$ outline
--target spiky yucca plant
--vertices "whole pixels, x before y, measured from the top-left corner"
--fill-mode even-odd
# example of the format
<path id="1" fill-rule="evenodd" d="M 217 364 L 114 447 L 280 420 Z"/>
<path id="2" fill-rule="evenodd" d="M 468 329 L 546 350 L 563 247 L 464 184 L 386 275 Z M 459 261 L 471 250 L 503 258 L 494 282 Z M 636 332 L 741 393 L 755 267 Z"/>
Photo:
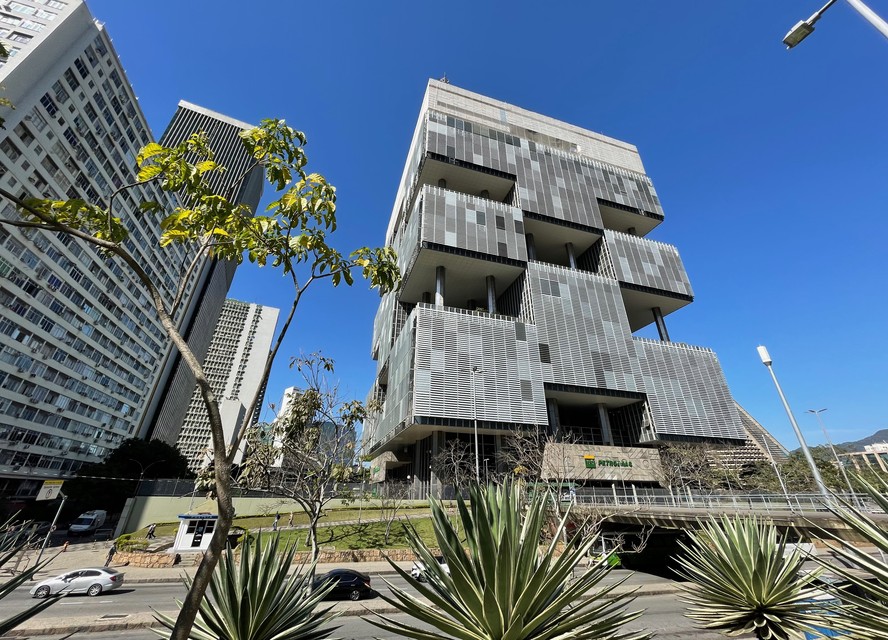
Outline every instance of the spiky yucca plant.
<path id="1" fill-rule="evenodd" d="M 30 522 L 16 524 L 12 518 L 0 525 L 0 568 L 12 561 L 16 555 L 20 554 L 31 541 L 27 532 Z M 4 620 L 0 620 L 0 636 L 4 636 L 13 629 L 55 603 L 64 595 L 49 597 Z M 42 569 L 51 562 L 52 557 L 31 567 L 14 576 L 0 586 L 0 599 L 4 598 L 34 578 L 37 572 Z"/>
<path id="2" fill-rule="evenodd" d="M 806 632 L 816 632 L 814 626 L 824 626 L 824 618 L 811 612 L 811 599 L 822 592 L 810 585 L 821 571 L 802 573 L 800 569 L 807 557 L 797 548 L 787 554 L 785 536 L 779 536 L 775 525 L 754 518 L 740 517 L 724 517 L 706 523 L 697 531 L 689 531 L 690 544 L 680 543 L 684 553 L 678 557 L 677 573 L 689 582 L 682 585 L 681 600 L 690 605 L 685 615 L 706 628 L 732 635 L 754 633 L 759 640 L 803 638 Z"/>
<path id="3" fill-rule="evenodd" d="M 857 589 L 832 590 L 844 605 L 839 611 L 837 626 L 852 637 L 868 640 L 888 640 L 888 567 L 884 560 L 888 551 L 888 537 L 883 524 L 878 524 L 870 516 L 839 497 L 839 506 L 828 504 L 828 508 L 853 531 L 873 545 L 881 552 L 881 560 L 847 542 L 826 542 L 847 566 L 832 563 L 819 557 L 817 561 L 829 571 L 844 578 Z M 875 485 L 861 478 L 857 478 L 877 508 L 888 514 L 888 484 L 880 477 Z"/>
<path id="4" fill-rule="evenodd" d="M 630 594 L 604 599 L 619 583 L 600 589 L 587 599 L 582 599 L 609 571 L 603 560 L 572 582 L 573 569 L 595 544 L 595 539 L 574 539 L 559 556 L 556 551 L 566 521 L 561 520 L 551 542 L 541 550 L 540 537 L 548 516 L 547 495 L 537 491 L 525 506 L 520 486 L 507 484 L 503 486 L 471 487 L 469 504 L 458 498 L 459 519 L 466 538 L 462 539 L 439 501 L 431 500 L 432 521 L 437 542 L 450 571 L 449 575 L 435 559 L 414 530 L 408 527 L 408 538 L 413 549 L 425 565 L 428 583 L 421 583 L 391 562 L 398 574 L 431 603 L 427 603 L 390 584 L 392 596 L 380 595 L 385 601 L 435 629 L 427 631 L 382 615 L 369 621 L 381 628 L 415 640 L 450 638 L 462 640 L 516 640 L 568 638 L 577 639 L 643 640 L 651 636 L 643 632 L 620 632 L 624 625 L 640 616 L 641 612 L 626 613 L 623 608 L 634 599 Z"/>
<path id="5" fill-rule="evenodd" d="M 337 627 L 321 626 L 336 616 L 330 613 L 330 607 L 316 610 L 319 603 L 334 585 L 330 584 L 314 591 L 308 572 L 298 571 L 287 577 L 296 548 L 292 545 L 279 550 L 279 536 L 273 536 L 265 540 L 259 535 L 242 543 L 239 563 L 230 547 L 222 557 L 212 577 L 210 592 L 203 600 L 189 638 L 197 640 L 325 640 Z M 173 629 L 176 619 L 155 611 L 155 618 L 168 630 Z M 190 589 L 191 578 L 184 576 L 185 585 Z M 166 637 L 167 631 L 157 630 L 159 635 Z"/>

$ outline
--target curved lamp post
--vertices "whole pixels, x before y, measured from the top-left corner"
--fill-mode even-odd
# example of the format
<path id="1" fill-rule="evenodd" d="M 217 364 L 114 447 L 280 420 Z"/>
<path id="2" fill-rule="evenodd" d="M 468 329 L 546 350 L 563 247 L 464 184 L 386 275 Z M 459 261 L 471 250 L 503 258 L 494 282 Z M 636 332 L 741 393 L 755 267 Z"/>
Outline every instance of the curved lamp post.
<path id="1" fill-rule="evenodd" d="M 791 50 L 815 30 L 814 25 L 822 16 L 825 11 L 834 4 L 837 0 L 829 0 L 825 5 L 806 20 L 799 21 L 786 35 L 782 41 Z M 855 10 L 884 36 L 888 39 L 888 24 L 861 0 L 845 0 Z"/>
<path id="2" fill-rule="evenodd" d="M 767 350 L 764 346 L 758 346 L 757 350 L 762 361 L 768 370 L 771 376 L 783 405 L 813 476 L 815 483 L 827 502 L 828 503 L 832 502 L 832 497 L 825 485 L 810 451 L 777 379 L 772 367 L 772 360 Z"/>

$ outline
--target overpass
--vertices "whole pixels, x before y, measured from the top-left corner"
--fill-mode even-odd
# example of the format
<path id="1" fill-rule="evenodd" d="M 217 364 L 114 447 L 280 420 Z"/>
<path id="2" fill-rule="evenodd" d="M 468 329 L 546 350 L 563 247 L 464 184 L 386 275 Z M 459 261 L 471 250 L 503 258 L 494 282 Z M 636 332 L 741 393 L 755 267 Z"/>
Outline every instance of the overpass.
<path id="1" fill-rule="evenodd" d="M 610 491 L 581 489 L 575 492 L 561 493 L 562 502 L 568 499 L 574 501 L 577 512 L 604 519 L 611 525 L 624 525 L 628 528 L 652 527 L 676 531 L 698 528 L 702 522 L 725 515 L 745 515 L 754 516 L 773 523 L 781 530 L 795 531 L 802 536 L 814 538 L 832 538 L 855 541 L 855 537 L 845 524 L 829 510 L 821 494 L 770 494 L 669 492 L 662 490 L 647 490 L 634 488 L 630 491 L 613 487 Z M 888 526 L 888 515 L 876 510 L 875 505 L 864 495 L 839 495 L 884 526 Z"/>

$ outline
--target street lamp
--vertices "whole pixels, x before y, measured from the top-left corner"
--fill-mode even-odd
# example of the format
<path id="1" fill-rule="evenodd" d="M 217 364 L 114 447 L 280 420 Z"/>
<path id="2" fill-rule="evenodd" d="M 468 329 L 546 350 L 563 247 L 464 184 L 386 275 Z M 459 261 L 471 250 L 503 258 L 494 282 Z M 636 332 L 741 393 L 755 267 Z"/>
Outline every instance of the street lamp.
<path id="1" fill-rule="evenodd" d="M 829 0 L 825 5 L 806 20 L 799 21 L 786 35 L 782 42 L 790 49 L 797 45 L 815 30 L 814 24 L 820 19 L 824 12 L 836 2 L 836 0 Z M 859 14 L 871 24 L 888 39 L 888 24 L 863 2 L 860 0 L 846 0 Z"/>
<path id="2" fill-rule="evenodd" d="M 157 460 L 151 463 L 146 466 L 143 466 L 142 463 L 135 459 L 127 459 L 138 465 L 140 470 L 140 474 L 137 487 L 137 491 L 141 483 L 144 478 L 146 472 L 153 466 L 160 463 L 165 462 L 165 459 Z"/>
<path id="3" fill-rule="evenodd" d="M 481 372 L 480 366 L 472 366 L 471 370 L 472 376 L 472 393 L 473 413 L 474 435 L 475 461 L 476 482 L 480 485 L 480 462 L 479 449 L 478 426 L 476 399 L 476 374 Z"/>
<path id="4" fill-rule="evenodd" d="M 795 419 L 772 367 L 772 360 L 765 346 L 758 346 L 757 350 L 762 362 L 768 370 L 771 376 L 783 405 L 799 442 L 803 453 L 810 468 L 816 484 L 818 488 L 823 495 L 827 503 L 832 501 L 831 496 L 824 483 L 801 431 Z"/>
<path id="5" fill-rule="evenodd" d="M 814 414 L 824 434 L 827 443 L 830 448 L 849 489 L 851 499 L 854 500 L 854 490 L 846 471 L 845 467 L 840 460 L 828 434 L 824 423 L 820 414 L 826 411 L 826 408 L 816 410 L 810 409 L 805 411 L 807 413 Z"/>

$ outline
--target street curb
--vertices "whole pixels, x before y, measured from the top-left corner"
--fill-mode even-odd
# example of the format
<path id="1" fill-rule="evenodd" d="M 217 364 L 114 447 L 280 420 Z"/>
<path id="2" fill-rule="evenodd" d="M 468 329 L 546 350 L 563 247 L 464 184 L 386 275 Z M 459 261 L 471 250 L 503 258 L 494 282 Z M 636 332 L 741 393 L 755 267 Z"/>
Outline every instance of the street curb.
<path id="1" fill-rule="evenodd" d="M 162 628 L 150 613 L 132 614 L 142 619 L 107 621 L 98 619 L 73 621 L 44 624 L 33 627 L 29 624 L 38 624 L 36 619 L 6 633 L 4 637 L 23 637 L 53 635 L 72 633 L 95 633 L 135 629 Z M 648 587 L 641 586 L 634 590 L 630 588 L 620 588 L 607 594 L 604 599 L 614 599 L 628 595 L 635 597 L 673 594 L 680 590 L 677 585 L 664 584 Z M 336 611 L 334 603 L 334 613 L 341 617 L 350 617 L 377 614 L 398 614 L 400 610 L 386 603 L 371 608 L 365 605 L 361 608 L 346 608 Z M 149 582 L 174 582 L 174 579 L 156 579 Z"/>

